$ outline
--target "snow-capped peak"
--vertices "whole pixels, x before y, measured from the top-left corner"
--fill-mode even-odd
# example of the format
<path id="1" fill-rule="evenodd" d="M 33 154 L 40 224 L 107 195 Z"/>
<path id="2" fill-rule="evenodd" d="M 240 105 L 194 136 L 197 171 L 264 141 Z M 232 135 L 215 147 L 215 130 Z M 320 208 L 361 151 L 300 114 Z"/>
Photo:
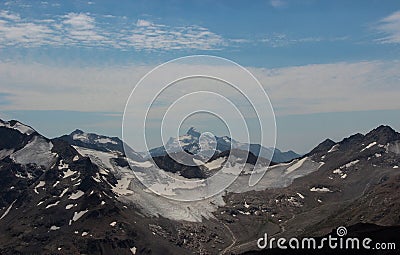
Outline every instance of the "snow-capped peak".
<path id="1" fill-rule="evenodd" d="M 193 154 L 198 154 L 202 151 L 209 156 L 211 151 L 219 153 L 233 149 L 238 149 L 252 152 L 254 155 L 271 160 L 271 157 L 274 162 L 285 162 L 300 156 L 293 152 L 282 152 L 277 149 L 264 147 L 258 144 L 253 144 L 241 143 L 230 137 L 226 136 L 219 137 L 215 136 L 208 132 L 201 132 L 192 127 L 185 134 L 177 138 L 171 137 L 163 148 L 163 146 L 151 149 L 148 153 L 144 152 L 145 157 L 153 156 L 151 157 L 164 156 L 167 152 L 172 153 L 180 151 L 182 149 Z"/>
<path id="2" fill-rule="evenodd" d="M 4 127 L 16 130 L 23 134 L 30 135 L 36 132 L 34 129 L 15 120 L 7 121 L 0 120 L 0 127 Z"/>

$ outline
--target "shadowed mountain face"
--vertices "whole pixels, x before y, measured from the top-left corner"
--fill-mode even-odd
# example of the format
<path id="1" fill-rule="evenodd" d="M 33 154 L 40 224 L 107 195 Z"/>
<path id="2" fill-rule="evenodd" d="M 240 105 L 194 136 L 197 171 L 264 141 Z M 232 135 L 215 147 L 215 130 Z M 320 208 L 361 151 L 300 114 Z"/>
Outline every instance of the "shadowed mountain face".
<path id="1" fill-rule="evenodd" d="M 197 156 L 197 163 L 193 162 L 192 158 L 192 154 L 185 152 L 178 152 L 174 153 L 173 157 L 167 154 L 163 156 L 153 157 L 153 160 L 157 166 L 167 172 L 178 173 L 182 176 L 189 179 L 196 178 L 202 179 L 207 178 L 211 176 L 223 167 L 227 160 L 230 155 L 234 156 L 237 163 L 246 163 L 250 165 L 255 165 L 268 166 L 270 162 L 266 159 L 257 157 L 253 153 L 236 149 L 233 149 L 214 154 L 210 159 L 205 162 L 203 162 L 201 158 Z M 210 169 L 210 165 L 215 165 L 211 162 L 222 159 L 220 166 L 214 169 Z M 182 164 L 174 160 L 174 158 L 178 158 L 180 162 L 186 162 L 189 164 Z M 271 162 L 271 166 L 277 163 Z"/>
<path id="2" fill-rule="evenodd" d="M 207 143 L 202 145 L 203 146 L 203 150 L 207 150 L 207 148 L 215 148 L 217 153 L 228 151 L 232 149 L 247 150 L 257 157 L 261 157 L 267 159 L 272 159 L 273 162 L 281 163 L 282 162 L 287 162 L 299 157 L 300 155 L 292 151 L 283 152 L 278 149 L 268 148 L 262 146 L 258 144 L 249 144 L 241 143 L 231 138 L 226 136 L 220 137 L 215 136 L 215 140 L 209 138 Z M 152 157 L 164 156 L 166 153 L 166 149 L 170 152 L 177 152 L 180 150 L 180 146 L 182 146 L 183 150 L 191 153 L 196 154 L 200 152 L 202 147 L 200 145 L 199 139 L 202 134 L 193 127 L 188 130 L 186 134 L 177 138 L 170 138 L 166 144 L 164 149 L 163 146 L 155 148 L 150 150 L 149 153 Z"/>
<path id="3" fill-rule="evenodd" d="M 118 182 L 114 175 L 94 164 L 88 157 L 84 157 L 69 144 L 61 139 L 49 140 L 38 134 L 26 131 L 29 127 L 19 123 L 22 128 L 14 129 L 12 123 L 5 127 L 3 120 L 0 125 L 0 194 L 0 254 L 133 254 L 133 250 L 139 253 L 159 253 L 164 252 L 172 254 L 180 253 L 185 254 L 185 250 L 173 245 L 159 237 L 154 236 L 136 209 L 117 200 L 118 194 L 114 193 L 112 189 Z M 135 226 L 135 222 L 144 222 Z"/>
<path id="4" fill-rule="evenodd" d="M 386 126 L 379 127 L 366 134 L 356 134 L 337 143 L 329 140 L 323 142 L 302 158 L 270 166 L 263 179 L 255 187 L 248 187 L 248 177 L 253 168 L 246 169 L 226 191 L 204 201 L 190 202 L 180 202 L 163 198 L 151 192 L 136 177 L 154 168 L 184 178 L 189 184 L 192 178 L 205 178 L 220 170 L 230 173 L 222 166 L 231 153 L 236 162 L 245 161 L 250 167 L 257 158 L 253 153 L 240 150 L 224 151 L 216 154 L 203 164 L 189 168 L 174 164 L 168 156 L 154 157 L 155 161 L 163 170 L 156 168 L 152 163 L 138 156 L 137 160 L 125 159 L 120 140 L 78 131 L 58 139 L 47 139 L 36 132 L 30 127 L 16 121 L 0 121 L 0 220 L 0 254 L 228 254 L 253 253 L 258 252 L 255 241 L 266 233 L 275 237 L 321 237 L 331 233 L 339 226 L 348 226 L 349 235 L 367 236 L 377 241 L 384 240 L 399 243 L 400 207 L 400 134 Z M 169 184 L 170 193 L 189 192 L 192 187 L 174 187 L 174 183 Z M 329 251 L 310 251 L 310 254 L 334 254 Z M 256 171 L 268 166 L 268 161 L 262 162 Z M 268 250 L 268 254 L 282 254 L 280 250 Z"/>

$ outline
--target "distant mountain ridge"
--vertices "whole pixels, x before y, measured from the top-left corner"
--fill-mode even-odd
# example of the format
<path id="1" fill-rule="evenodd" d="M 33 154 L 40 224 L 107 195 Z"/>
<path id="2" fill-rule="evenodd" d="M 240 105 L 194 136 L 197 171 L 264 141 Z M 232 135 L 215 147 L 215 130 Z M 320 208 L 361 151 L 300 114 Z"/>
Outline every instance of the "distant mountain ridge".
<path id="1" fill-rule="evenodd" d="M 273 159 L 270 161 L 278 163 L 291 161 L 293 159 L 302 156 L 291 150 L 284 152 L 276 148 L 267 148 L 262 146 L 258 144 L 248 144 L 239 142 L 227 136 L 223 136 L 221 137 L 215 136 L 216 145 L 211 143 L 215 142 L 209 139 L 209 145 L 202 145 L 207 148 L 216 148 L 216 152 L 221 152 L 226 151 L 231 149 L 231 145 L 233 149 L 247 150 L 247 146 L 249 151 L 256 156 L 261 157 L 267 159 Z M 199 152 L 201 147 L 199 143 L 199 140 L 201 133 L 193 127 L 191 127 L 186 134 L 176 138 L 171 137 L 168 141 L 165 146 L 157 147 L 150 150 L 149 153 L 152 157 L 164 156 L 167 150 L 170 152 L 175 152 L 179 151 L 180 145 L 186 151 L 195 154 Z M 148 153 L 144 152 L 146 153 L 142 153 L 141 152 L 142 156 L 149 157 Z"/>

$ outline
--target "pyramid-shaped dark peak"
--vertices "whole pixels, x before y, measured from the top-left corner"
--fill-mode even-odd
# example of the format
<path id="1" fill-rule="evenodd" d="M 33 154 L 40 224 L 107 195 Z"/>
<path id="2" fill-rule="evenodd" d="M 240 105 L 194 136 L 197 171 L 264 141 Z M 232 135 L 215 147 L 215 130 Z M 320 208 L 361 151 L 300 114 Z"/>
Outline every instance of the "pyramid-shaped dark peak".
<path id="1" fill-rule="evenodd" d="M 329 139 L 324 140 L 321 144 L 320 142 L 319 146 L 332 146 L 336 144 L 333 140 Z"/>
<path id="2" fill-rule="evenodd" d="M 398 133 L 393 129 L 389 126 L 385 125 L 382 125 L 378 127 L 369 132 L 366 136 L 367 139 L 371 139 L 376 140 L 376 141 L 381 143 L 385 143 L 400 139 L 400 133 Z"/>
<path id="3" fill-rule="evenodd" d="M 198 131 L 193 127 L 191 127 L 187 132 L 187 134 L 195 137 L 200 137 L 201 133 Z"/>
<path id="4" fill-rule="evenodd" d="M 367 135 L 374 134 L 394 134 L 397 132 L 389 126 L 387 125 L 380 125 L 380 126 L 374 129 L 367 134 Z"/>
<path id="5" fill-rule="evenodd" d="M 71 134 L 71 135 L 78 134 L 82 134 L 85 132 L 79 129 L 75 129 Z"/>
<path id="6" fill-rule="evenodd" d="M 307 154 L 308 155 L 313 155 L 319 153 L 325 153 L 329 150 L 336 144 L 333 140 L 329 139 L 326 139 L 315 147 L 312 151 Z"/>

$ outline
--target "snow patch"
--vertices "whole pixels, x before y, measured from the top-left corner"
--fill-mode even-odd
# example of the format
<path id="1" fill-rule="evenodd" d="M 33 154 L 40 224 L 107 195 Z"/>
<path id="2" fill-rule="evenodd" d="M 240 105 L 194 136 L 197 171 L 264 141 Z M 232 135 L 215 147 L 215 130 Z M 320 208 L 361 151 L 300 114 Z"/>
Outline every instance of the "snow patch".
<path id="1" fill-rule="evenodd" d="M 131 178 L 124 176 L 121 179 L 117 180 L 117 182 L 116 186 L 112 188 L 113 192 L 120 195 L 125 195 L 132 194 L 133 192 L 133 191 L 129 189 L 129 187 L 132 177 Z"/>
<path id="2" fill-rule="evenodd" d="M 108 143 L 117 145 L 118 144 L 117 142 L 112 140 L 109 138 L 99 138 L 94 141 L 101 144 L 108 144 Z"/>
<path id="3" fill-rule="evenodd" d="M 2 219 L 9 213 L 13 206 L 16 201 L 15 199 L 11 204 L 6 210 L 0 218 L 0 221 Z"/>
<path id="4" fill-rule="evenodd" d="M 99 183 L 101 182 L 100 176 L 99 173 L 96 173 L 96 176 L 92 176 L 92 179 Z"/>
<path id="5" fill-rule="evenodd" d="M 217 169 L 223 166 L 221 165 L 226 161 L 226 157 L 221 157 L 217 159 L 212 161 L 205 164 L 204 165 L 208 168 L 206 169 L 213 170 Z"/>
<path id="6" fill-rule="evenodd" d="M 64 174 L 63 179 L 67 178 L 76 174 L 77 172 L 78 171 L 73 171 L 69 169 L 66 169 L 68 170 L 63 172 Z"/>
<path id="7" fill-rule="evenodd" d="M 113 227 L 115 227 L 117 223 L 118 222 L 113 221 L 115 222 L 111 222 L 109 225 Z"/>
<path id="8" fill-rule="evenodd" d="M 53 231 L 60 229 L 60 227 L 54 225 L 50 227 L 50 230 Z"/>
<path id="9" fill-rule="evenodd" d="M 75 204 L 70 204 L 66 205 L 65 209 L 69 210 L 70 209 L 75 206 L 77 206 L 77 204 L 73 205 Z"/>
<path id="10" fill-rule="evenodd" d="M 302 199 L 306 198 L 301 194 L 302 193 L 297 192 L 297 195 Z"/>
<path id="11" fill-rule="evenodd" d="M 46 208 L 47 209 L 55 206 L 59 204 L 60 201 L 58 201 L 52 204 L 47 205 Z"/>
<path id="12" fill-rule="evenodd" d="M 74 222 L 75 222 L 81 218 L 84 214 L 88 212 L 88 209 L 85 209 L 87 210 L 76 212 L 75 211 L 72 219 L 72 221 L 71 219 L 69 225 L 71 225 L 73 221 Z"/>
<path id="13" fill-rule="evenodd" d="M 80 190 L 77 190 L 77 191 L 69 196 L 68 199 L 74 200 L 78 199 L 85 194 L 84 193 L 84 192 Z"/>
<path id="14" fill-rule="evenodd" d="M 325 187 L 313 187 L 309 190 L 312 192 L 321 192 L 323 193 L 328 192 L 332 192 L 329 188 Z"/>
<path id="15" fill-rule="evenodd" d="M 349 168 L 355 165 L 361 161 L 359 160 L 356 160 L 352 161 L 344 165 L 344 167 Z"/>
<path id="16" fill-rule="evenodd" d="M 63 160 L 60 160 L 58 168 L 59 170 L 68 169 L 69 165 L 68 164 L 63 162 Z"/>
<path id="17" fill-rule="evenodd" d="M 394 168 L 395 169 L 399 168 L 400 167 L 396 165 L 392 167 Z"/>
<path id="18" fill-rule="evenodd" d="M 39 193 L 37 190 L 37 189 L 42 187 L 45 186 L 45 181 L 41 181 L 35 186 L 34 191 L 36 194 L 40 194 Z"/>
<path id="19" fill-rule="evenodd" d="M 70 188 L 65 188 L 59 196 L 60 198 L 63 197 L 68 190 Z"/>
<path id="20" fill-rule="evenodd" d="M 61 181 L 56 181 L 53 185 L 53 187 L 56 187 L 60 182 Z"/>
<path id="21" fill-rule="evenodd" d="M 363 151 L 372 147 L 377 144 L 377 142 L 373 142 L 371 143 L 361 150 L 360 152 L 364 152 Z"/>
<path id="22" fill-rule="evenodd" d="M 334 144 L 328 152 L 329 153 L 333 152 L 338 151 L 340 145 L 339 144 L 335 144 L 335 146 Z"/>
<path id="23" fill-rule="evenodd" d="M 132 247 L 131 249 L 130 247 L 130 250 L 132 253 L 134 255 L 136 254 L 137 248 L 136 247 Z"/>
<path id="24" fill-rule="evenodd" d="M 344 179 L 347 177 L 347 174 L 342 171 L 343 170 L 351 167 L 359 163 L 361 161 L 359 160 L 355 160 L 353 161 L 352 161 L 344 165 L 340 166 L 340 168 L 333 170 L 333 174 L 337 174 L 340 175 L 341 178 Z"/>
<path id="25" fill-rule="evenodd" d="M 27 176 L 26 177 L 24 176 L 20 173 L 16 173 L 15 176 L 15 177 L 24 179 L 29 178 L 27 179 L 32 179 L 33 177 L 31 173 L 27 172 Z"/>
<path id="26" fill-rule="evenodd" d="M 73 140 L 78 140 L 83 142 L 87 142 L 89 141 L 88 136 L 86 133 L 83 133 L 79 134 L 74 134 L 73 136 Z"/>
<path id="27" fill-rule="evenodd" d="M 240 210 L 238 210 L 239 213 L 243 215 L 249 215 L 252 213 L 248 212 L 244 212 Z"/>
<path id="28" fill-rule="evenodd" d="M 334 172 L 332 173 L 342 175 L 343 173 L 340 169 L 336 169 L 332 171 Z"/>

